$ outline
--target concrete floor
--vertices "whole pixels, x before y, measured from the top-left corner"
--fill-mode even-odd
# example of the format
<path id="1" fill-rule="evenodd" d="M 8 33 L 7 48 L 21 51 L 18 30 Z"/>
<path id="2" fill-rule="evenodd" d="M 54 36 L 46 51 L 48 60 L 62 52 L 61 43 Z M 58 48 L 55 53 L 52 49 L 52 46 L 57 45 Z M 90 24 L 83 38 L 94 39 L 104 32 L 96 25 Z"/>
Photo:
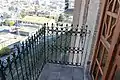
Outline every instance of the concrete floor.
<path id="1" fill-rule="evenodd" d="M 84 75 L 83 68 L 70 66 L 56 64 L 52 64 L 48 63 L 49 64 L 46 64 L 38 80 L 84 80 Z"/>

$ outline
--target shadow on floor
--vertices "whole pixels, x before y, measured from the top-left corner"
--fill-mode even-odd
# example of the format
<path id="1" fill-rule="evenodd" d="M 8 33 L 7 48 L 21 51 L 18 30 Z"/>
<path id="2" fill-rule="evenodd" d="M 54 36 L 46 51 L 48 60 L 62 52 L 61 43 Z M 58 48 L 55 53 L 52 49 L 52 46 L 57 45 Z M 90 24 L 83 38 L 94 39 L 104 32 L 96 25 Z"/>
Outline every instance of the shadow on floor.
<path id="1" fill-rule="evenodd" d="M 39 79 L 37 80 L 84 80 L 84 75 L 83 68 L 70 66 L 65 65 L 53 64 L 47 63 L 49 64 L 46 64 L 43 70 Z"/>

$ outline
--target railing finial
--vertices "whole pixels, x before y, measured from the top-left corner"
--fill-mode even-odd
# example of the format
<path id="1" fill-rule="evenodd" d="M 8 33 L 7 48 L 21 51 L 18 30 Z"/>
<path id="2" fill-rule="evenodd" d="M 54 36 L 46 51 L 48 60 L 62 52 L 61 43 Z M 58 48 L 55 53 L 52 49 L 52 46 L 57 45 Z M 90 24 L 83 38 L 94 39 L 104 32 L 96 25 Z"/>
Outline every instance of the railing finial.
<path id="1" fill-rule="evenodd" d="M 44 26 L 46 26 L 46 23 L 44 23 Z"/>

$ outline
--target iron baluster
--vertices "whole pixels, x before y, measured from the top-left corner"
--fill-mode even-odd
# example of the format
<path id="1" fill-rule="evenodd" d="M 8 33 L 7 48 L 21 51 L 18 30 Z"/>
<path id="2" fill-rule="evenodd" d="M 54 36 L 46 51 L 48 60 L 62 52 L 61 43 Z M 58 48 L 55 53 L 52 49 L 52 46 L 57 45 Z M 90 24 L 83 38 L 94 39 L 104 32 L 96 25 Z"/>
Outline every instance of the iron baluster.
<path id="1" fill-rule="evenodd" d="M 19 58 L 18 56 L 19 60 L 21 70 L 22 78 L 24 80 L 25 80 L 25 79 L 23 72 L 23 68 L 22 63 L 21 59 L 22 61 L 21 55 L 22 55 L 20 51 L 20 47 L 19 46 L 17 47 L 18 53 Z"/>
<path id="2" fill-rule="evenodd" d="M 50 53 L 49 51 L 50 59 L 49 61 L 52 62 L 52 46 L 51 35 L 52 35 L 49 27 L 48 33 L 50 33 L 50 37 L 49 44 Z"/>
<path id="3" fill-rule="evenodd" d="M 18 80 L 20 80 L 18 71 L 17 60 L 16 62 L 17 59 L 15 53 L 12 54 L 13 58 L 13 61 L 15 65 L 15 67 L 17 74 Z"/>
<path id="4" fill-rule="evenodd" d="M 12 71 L 12 64 L 9 56 L 7 59 L 7 61 L 9 70 L 12 80 L 14 80 L 13 74 Z"/>
<path id="5" fill-rule="evenodd" d="M 6 80 L 6 77 L 5 68 L 1 60 L 0 61 L 0 74 L 1 80 Z"/>
<path id="6" fill-rule="evenodd" d="M 36 54 L 36 34 L 34 34 L 34 54 L 35 64 L 35 68 L 34 66 L 35 70 L 35 79 L 37 79 L 37 74 L 36 76 L 37 72 L 37 68 L 36 64 L 37 66 Z"/>
<path id="7" fill-rule="evenodd" d="M 38 63 L 37 64 L 39 68 L 38 69 L 38 75 L 40 73 L 41 69 L 40 70 L 41 61 L 40 63 L 41 57 L 40 59 L 41 55 L 41 41 L 42 43 L 41 38 L 42 34 L 42 30 L 40 29 L 38 32 L 38 38 L 37 39 L 39 48 L 38 46 Z"/>
<path id="8" fill-rule="evenodd" d="M 34 77 L 35 75 L 35 80 L 36 80 L 36 37 L 34 33 L 33 38 L 33 52 L 34 64 L 34 70 L 35 74 Z"/>
<path id="9" fill-rule="evenodd" d="M 74 61 L 73 63 L 75 51 L 75 47 L 73 47 L 72 50 L 72 63 L 70 64 L 74 65 Z"/>
<path id="10" fill-rule="evenodd" d="M 26 45 L 25 47 L 24 42 L 22 42 L 22 48 L 23 60 L 25 68 L 26 79 L 29 80 L 28 75 L 27 69 L 26 60 L 25 49 Z"/>
<path id="11" fill-rule="evenodd" d="M 64 64 L 66 64 L 66 60 L 67 54 L 66 56 L 67 52 L 67 46 L 66 45 L 68 44 L 67 41 L 68 29 L 68 24 L 66 24 L 65 32 L 64 36 L 65 34 L 65 38 L 64 42 L 65 40 L 64 45 Z"/>
<path id="12" fill-rule="evenodd" d="M 73 30 L 72 26 L 73 28 L 73 23 L 71 26 L 72 30 L 71 28 L 69 32 L 70 37 L 69 35 L 70 39 L 69 38 L 70 42 L 69 40 L 70 44 L 68 46 L 68 62 L 67 62 L 69 65 L 70 61 L 69 60 L 71 52 L 71 45 L 72 39 L 71 41 L 72 37 L 72 34 Z"/>
<path id="13" fill-rule="evenodd" d="M 34 36 L 32 36 L 32 47 L 31 45 L 32 51 L 33 63 L 33 69 L 34 79 L 36 79 L 35 74 L 35 57 L 34 50 L 35 52 L 34 47 Z"/>
<path id="14" fill-rule="evenodd" d="M 79 41 L 77 54 L 78 64 L 75 65 L 81 65 L 81 58 L 79 56 L 84 57 L 82 56 L 81 56 L 82 50 L 83 39 L 82 28 L 80 28 L 80 30 L 79 37 L 80 37 Z M 79 63 L 79 61 L 80 61 L 80 62 Z"/>
<path id="15" fill-rule="evenodd" d="M 44 31 L 43 29 L 44 33 L 44 63 L 46 63 L 46 37 L 45 39 L 46 35 L 46 24 L 44 24 Z"/>
<path id="16" fill-rule="evenodd" d="M 76 39 L 75 37 L 76 43 L 74 44 L 76 44 L 75 47 L 75 52 L 76 56 L 75 63 L 76 67 L 78 65 L 79 55 L 79 43 L 76 42 L 78 42 L 80 41 L 79 36 L 78 38 L 79 34 L 79 30 L 78 27 L 75 31 Z"/>
<path id="17" fill-rule="evenodd" d="M 63 58 L 62 51 L 63 53 L 62 48 L 62 43 L 63 33 L 63 29 L 62 27 L 60 32 L 61 32 L 60 36 L 61 34 L 60 39 L 60 63 L 62 63 L 62 56 Z"/>
<path id="18" fill-rule="evenodd" d="M 74 33 L 73 38 L 74 38 L 73 49 L 72 62 L 73 65 L 74 63 L 74 58 L 75 60 L 74 56 L 75 58 L 76 48 L 76 41 L 78 28 L 76 29 L 73 30 Z M 76 26 L 78 27 L 78 25 Z M 75 61 L 75 63 L 76 63 L 76 62 Z"/>
<path id="19" fill-rule="evenodd" d="M 37 65 L 37 76 L 38 78 L 39 70 L 39 62 L 38 58 L 39 54 L 38 41 L 39 35 L 38 37 L 38 32 L 36 32 L 37 39 L 36 40 L 36 53 L 37 57 L 36 55 Z"/>
<path id="20" fill-rule="evenodd" d="M 38 73 L 42 72 L 41 71 L 41 67 L 40 69 L 41 64 L 40 60 L 41 62 L 41 44 L 42 40 L 41 42 L 42 33 L 41 28 L 38 32 L 38 66 L 39 64 Z"/>
<path id="21" fill-rule="evenodd" d="M 52 58 L 51 60 L 52 60 L 53 63 L 54 61 L 53 57 L 54 59 L 54 48 L 53 50 L 54 46 L 53 35 L 53 28 L 54 30 L 53 26 L 53 22 L 51 27 L 52 29 L 51 30 L 52 34 L 51 32 L 52 36 L 52 42 L 51 40 L 52 46 L 51 48 L 53 49 L 51 49 L 52 51 L 52 56 L 51 54 Z"/>
<path id="22" fill-rule="evenodd" d="M 79 54 L 80 50 L 79 45 L 76 52 L 77 55 L 76 60 L 76 66 L 80 65 L 79 64 L 79 58 L 80 52 Z"/>
<path id="23" fill-rule="evenodd" d="M 30 55 L 31 61 L 32 72 L 31 72 L 33 76 L 32 75 L 33 80 L 34 80 L 34 61 L 33 63 L 34 60 L 32 54 L 32 36 L 31 39 L 28 40 L 30 45 L 29 47 L 30 51 Z"/>
<path id="24" fill-rule="evenodd" d="M 71 56 L 73 56 L 69 58 L 72 58 L 71 64 L 73 65 L 74 53 L 75 52 L 74 49 L 73 43 L 71 43 Z M 71 42 L 76 42 L 74 41 L 76 40 L 72 41 L 74 38 L 74 33 L 73 35 L 74 29 L 72 29 L 71 38 Z"/>
<path id="25" fill-rule="evenodd" d="M 30 61 L 29 54 L 30 56 L 29 52 L 29 48 L 30 44 L 28 44 L 28 40 L 25 41 L 26 49 L 26 55 L 28 63 L 27 61 L 28 65 L 28 67 L 30 78 L 31 79 L 32 79 L 31 75 L 31 71 L 30 67 L 31 67 L 30 63 L 29 59 Z"/>
<path id="26" fill-rule="evenodd" d="M 44 53 L 43 55 L 44 49 L 43 51 L 44 47 L 43 49 L 44 45 L 42 44 L 44 44 L 43 40 L 44 42 L 43 38 L 44 39 L 43 35 L 44 33 L 44 28 L 42 28 L 40 32 L 41 34 L 40 35 L 40 39 L 39 37 L 40 41 L 40 58 L 41 56 L 40 61 L 40 66 L 41 64 L 40 69 L 40 73 L 42 71 L 42 67 L 44 64 L 43 65 L 44 61 Z"/>
<path id="27" fill-rule="evenodd" d="M 42 44 L 42 49 L 41 52 L 42 50 L 41 55 L 42 53 L 41 57 L 42 55 L 41 62 L 42 65 L 41 66 L 41 72 L 45 64 L 45 62 L 44 57 L 45 59 L 44 52 L 44 43 L 43 41 Z M 42 40 L 44 41 L 44 33 L 45 35 L 44 26 L 42 29 Z M 43 61 L 42 62 L 42 60 L 43 60 Z"/>
<path id="28" fill-rule="evenodd" d="M 47 22 L 47 31 L 46 29 L 47 33 L 47 61 L 50 62 L 50 53 L 49 55 L 50 50 L 49 37 L 49 27 Z"/>
<path id="29" fill-rule="evenodd" d="M 55 58 L 55 59 L 56 64 L 58 59 L 57 58 L 59 57 L 58 54 L 58 25 L 57 23 L 56 32 L 56 38 L 55 51 L 55 55 L 56 53 Z"/>
<path id="30" fill-rule="evenodd" d="M 39 65 L 43 65 L 41 63 L 41 58 L 40 57 L 42 57 L 42 52 L 41 49 L 42 51 L 41 45 L 42 47 L 42 40 L 41 42 L 42 38 L 41 40 L 42 36 L 42 30 L 40 28 L 39 34 Z M 41 68 L 40 69 L 41 71 Z"/>

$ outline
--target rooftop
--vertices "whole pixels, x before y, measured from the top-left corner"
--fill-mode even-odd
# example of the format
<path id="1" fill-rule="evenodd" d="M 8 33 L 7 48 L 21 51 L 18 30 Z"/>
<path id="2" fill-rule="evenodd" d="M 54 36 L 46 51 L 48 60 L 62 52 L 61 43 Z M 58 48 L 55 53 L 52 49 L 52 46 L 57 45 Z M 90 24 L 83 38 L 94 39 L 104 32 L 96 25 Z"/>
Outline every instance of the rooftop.
<path id="1" fill-rule="evenodd" d="M 0 50 L 2 48 L 10 45 L 23 40 L 25 37 L 26 36 L 22 36 L 18 35 L 20 36 L 17 35 L 5 32 L 0 32 Z M 7 37 L 6 38 L 6 36 L 7 36 Z"/>
<path id="2" fill-rule="evenodd" d="M 39 23 L 43 24 L 44 23 L 55 23 L 55 20 L 53 19 L 43 17 L 33 16 L 26 16 L 22 19 L 20 20 L 27 22 Z"/>

